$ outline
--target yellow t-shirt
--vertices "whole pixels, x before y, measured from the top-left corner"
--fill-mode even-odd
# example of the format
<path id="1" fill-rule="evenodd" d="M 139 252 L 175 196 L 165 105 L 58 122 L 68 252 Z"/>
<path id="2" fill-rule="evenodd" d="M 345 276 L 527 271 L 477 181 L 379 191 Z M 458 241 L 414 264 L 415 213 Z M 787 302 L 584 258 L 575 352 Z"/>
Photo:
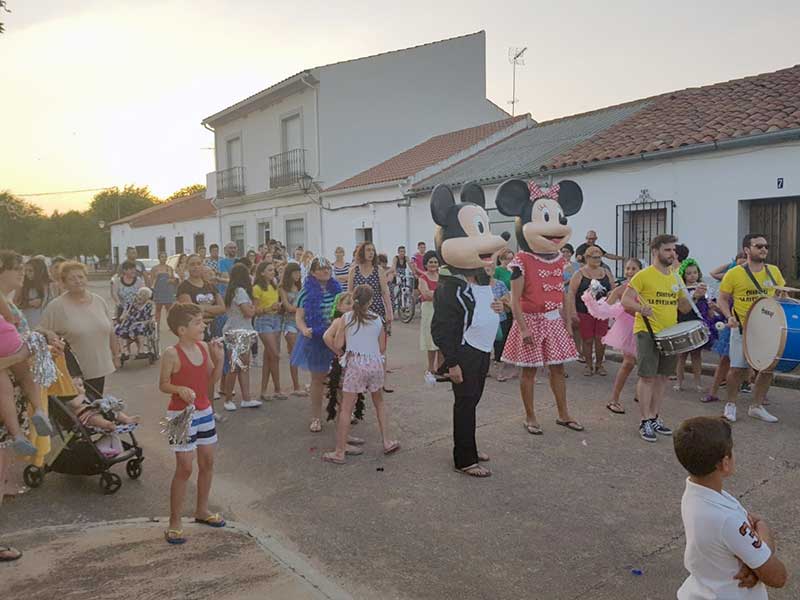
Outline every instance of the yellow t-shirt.
<path id="1" fill-rule="evenodd" d="M 778 286 L 785 286 L 785 280 L 778 268 L 773 265 L 767 265 L 758 272 L 753 271 L 753 275 L 758 282 L 764 293 L 759 292 L 747 273 L 743 266 L 737 266 L 729 270 L 724 276 L 719 289 L 723 292 L 730 294 L 734 300 L 733 308 L 742 325 L 746 323 L 748 312 L 757 299 L 765 295 L 772 296 L 776 293 L 773 284 L 767 272 L 767 268 Z"/>
<path id="2" fill-rule="evenodd" d="M 641 305 L 647 304 L 653 308 L 653 315 L 648 318 L 653 331 L 657 333 L 676 324 L 678 309 L 678 298 L 685 295 L 680 285 L 677 274 L 672 271 L 665 275 L 654 266 L 650 266 L 638 272 L 630 281 L 630 285 L 638 294 Z M 635 318 L 634 333 L 648 331 L 641 314 L 637 313 Z"/>
<path id="3" fill-rule="evenodd" d="M 257 304 L 257 308 L 263 310 L 268 309 L 280 299 L 278 290 L 274 287 L 270 286 L 266 289 L 261 288 L 258 284 L 253 287 L 253 297 Z"/>

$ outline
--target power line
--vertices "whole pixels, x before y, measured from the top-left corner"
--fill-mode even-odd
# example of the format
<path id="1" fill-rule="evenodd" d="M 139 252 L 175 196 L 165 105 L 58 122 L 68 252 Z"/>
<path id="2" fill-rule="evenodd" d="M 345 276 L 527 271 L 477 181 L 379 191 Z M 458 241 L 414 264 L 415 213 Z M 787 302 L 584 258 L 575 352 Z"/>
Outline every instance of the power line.
<path id="1" fill-rule="evenodd" d="M 32 193 L 23 194 L 17 193 L 12 194 L 20 197 L 36 197 L 56 195 L 62 195 L 80 193 L 100 191 L 111 189 L 111 187 L 105 187 L 101 188 L 95 188 L 75 190 L 59 191 L 54 192 Z"/>

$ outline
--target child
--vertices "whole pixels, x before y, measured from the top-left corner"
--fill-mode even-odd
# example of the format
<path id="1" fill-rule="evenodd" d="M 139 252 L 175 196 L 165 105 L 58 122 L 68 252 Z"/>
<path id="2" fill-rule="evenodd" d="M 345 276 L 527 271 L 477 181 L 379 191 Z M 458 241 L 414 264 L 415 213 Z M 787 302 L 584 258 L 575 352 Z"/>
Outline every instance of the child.
<path id="1" fill-rule="evenodd" d="M 223 336 L 227 331 L 238 330 L 256 331 L 251 322 L 256 313 L 253 298 L 249 268 L 242 263 L 235 263 L 229 273 L 229 279 L 225 295 L 225 305 L 227 309 L 227 318 L 222 329 Z M 251 355 L 248 351 L 240 356 L 245 369 L 230 363 L 228 372 L 224 376 L 223 386 L 225 397 L 224 408 L 228 411 L 236 411 L 237 407 L 233 400 L 234 389 L 237 379 L 242 393 L 240 407 L 245 408 L 256 408 L 262 405 L 262 400 L 250 399 L 250 388 L 248 368 L 251 360 Z"/>
<path id="2" fill-rule="evenodd" d="M 702 347 L 678 356 L 677 377 L 677 383 L 674 387 L 675 392 L 683 389 L 685 365 L 687 355 L 691 355 L 692 369 L 696 391 L 703 393 L 703 389 L 701 381 L 702 363 Z M 702 280 L 702 274 L 698 264 L 693 258 L 688 258 L 681 263 L 678 273 L 682 278 L 690 295 Z M 705 322 L 709 313 L 710 308 L 707 298 L 694 301 Z M 684 322 L 701 320 L 693 310 L 684 314 L 678 313 L 678 322 Z M 711 330 L 714 334 L 716 330 Z"/>
<path id="3" fill-rule="evenodd" d="M 291 356 L 297 341 L 298 331 L 296 321 L 297 303 L 302 287 L 300 266 L 296 263 L 289 263 L 284 267 L 280 277 L 280 286 L 279 290 L 282 306 L 283 319 L 282 324 L 282 331 L 287 343 L 288 354 Z M 290 371 L 293 387 L 292 396 L 307 396 L 308 394 L 301 386 L 299 378 L 299 371 L 296 366 L 290 365 Z"/>
<path id="4" fill-rule="evenodd" d="M 502 371 L 502 350 L 508 330 L 506 327 L 505 322 L 508 317 L 507 313 L 505 309 L 510 309 L 511 304 L 510 291 L 504 282 L 495 278 L 496 269 L 494 263 L 484 268 L 489 279 L 489 285 L 491 288 L 494 299 L 502 302 L 504 307 L 503 312 L 499 313 L 499 323 L 494 345 L 494 364 L 498 370 Z M 492 373 L 491 367 L 489 376 L 498 376 L 498 373 Z M 498 381 L 502 381 L 506 380 L 498 377 Z"/>
<path id="5" fill-rule="evenodd" d="M 735 462 L 730 424 L 720 418 L 696 417 L 684 421 L 675 432 L 673 437 L 675 453 L 680 463 L 689 473 L 681 505 L 681 511 L 686 537 L 684 564 L 690 575 L 677 592 L 678 600 L 699 600 L 707 598 L 746 599 L 768 599 L 766 586 L 784 587 L 787 577 L 786 567 L 775 555 L 775 544 L 773 534 L 764 520 L 744 509 L 735 497 L 723 490 L 723 480 L 735 472 Z"/>
<path id="6" fill-rule="evenodd" d="M 165 540 L 171 544 L 182 544 L 186 542 L 181 526 L 181 515 L 188 480 L 191 476 L 193 457 L 196 452 L 198 461 L 197 502 L 194 521 L 214 527 L 224 527 L 225 521 L 218 513 L 212 514 L 207 507 L 213 473 L 214 451 L 217 440 L 213 411 L 208 394 L 209 388 L 220 378 L 224 359 L 223 349 L 219 341 L 202 342 L 205 329 L 202 310 L 197 305 L 177 303 L 169 311 L 167 321 L 169 328 L 178 338 L 178 342 L 164 351 L 161 363 L 159 386 L 160 391 L 171 395 L 167 415 L 169 419 L 183 411 L 189 404 L 194 404 L 195 410 L 192 419 L 189 442 L 184 445 L 171 444 L 176 460 L 176 470 L 170 487 L 170 518 L 169 527 L 165 532 Z"/>
<path id="7" fill-rule="evenodd" d="M 18 361 L 7 369 L 0 369 L 0 419 L 6 426 L 10 435 L 14 438 L 13 447 L 16 453 L 30 457 L 37 453 L 36 447 L 23 435 L 18 420 L 14 396 L 14 390 L 8 370 L 14 374 L 15 381 L 20 385 L 25 395 L 35 411 L 32 420 L 38 435 L 45 437 L 52 436 L 52 430 L 47 417 L 42 408 L 40 388 L 33 379 L 29 366 L 30 351 L 22 339 L 15 325 L 22 322 L 20 315 L 14 312 L 4 295 L 0 293 L 0 357 L 6 358 L 14 356 L 18 357 Z"/>
<path id="8" fill-rule="evenodd" d="M 138 424 L 140 420 L 138 416 L 129 416 L 121 411 L 111 412 L 105 412 L 96 404 L 86 396 L 82 378 L 77 377 L 73 377 L 72 380 L 77 395 L 66 403 L 68 407 L 83 425 L 111 432 L 115 431 L 117 424 L 128 425 Z"/>
<path id="9" fill-rule="evenodd" d="M 280 375 L 280 340 L 283 327 L 282 308 L 274 267 L 271 262 L 262 261 L 256 268 L 255 283 L 253 287 L 253 299 L 256 305 L 254 326 L 263 344 L 265 350 L 263 357 L 260 398 L 265 401 L 269 399 L 267 395 L 268 384 L 271 376 L 274 389 L 273 400 L 284 400 L 288 397 L 281 392 Z"/>
<path id="10" fill-rule="evenodd" d="M 336 449 L 323 455 L 323 461 L 344 465 L 350 425 L 350 417 L 358 394 L 370 391 L 383 442 L 383 453 L 387 455 L 396 452 L 400 447 L 399 442 L 388 440 L 386 436 L 387 424 L 382 395 L 385 374 L 383 358 L 386 348 L 386 332 L 381 319 L 369 310 L 373 297 L 372 289 L 367 285 L 358 285 L 353 292 L 353 310 L 343 315 L 336 329 L 334 344 L 337 353 L 341 353 L 346 346 L 342 404 L 338 415 Z"/>
<path id="11" fill-rule="evenodd" d="M 328 378 L 328 403 L 326 408 L 328 416 L 327 420 L 331 421 L 336 418 L 338 408 L 341 402 L 340 393 L 342 385 L 342 378 L 344 371 L 340 359 L 346 348 L 340 349 L 335 346 L 335 337 L 344 314 L 353 311 L 353 298 L 352 293 L 342 292 L 335 297 L 331 317 L 331 324 L 323 336 L 323 341 L 334 354 Z M 352 426 L 363 420 L 364 404 L 364 393 L 358 393 L 351 421 Z M 354 438 L 349 438 L 348 442 L 352 444 Z M 351 455 L 357 453 L 348 451 Z"/>
<path id="12" fill-rule="evenodd" d="M 115 335 L 125 342 L 125 352 L 122 357 L 125 361 L 131 354 L 131 346 L 135 342 L 139 355 L 147 350 L 145 336 L 152 332 L 155 326 L 154 309 L 154 304 L 151 299 L 153 294 L 149 287 L 142 287 L 136 293 L 132 302 L 126 306 L 115 329 Z"/>

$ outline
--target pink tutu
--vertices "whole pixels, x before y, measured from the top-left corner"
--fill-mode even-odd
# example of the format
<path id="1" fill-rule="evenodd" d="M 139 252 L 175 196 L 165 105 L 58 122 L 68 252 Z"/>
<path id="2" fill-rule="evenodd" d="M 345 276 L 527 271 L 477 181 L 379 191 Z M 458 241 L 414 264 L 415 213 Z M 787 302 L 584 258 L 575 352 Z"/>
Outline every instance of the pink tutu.
<path id="1" fill-rule="evenodd" d="M 614 324 L 603 339 L 603 343 L 624 353 L 633 355 L 637 354 L 636 340 L 633 333 L 634 317 L 626 312 L 620 301 L 609 306 L 604 298 L 598 302 L 588 290 L 581 296 L 590 314 L 595 318 L 605 320 L 614 319 Z"/>

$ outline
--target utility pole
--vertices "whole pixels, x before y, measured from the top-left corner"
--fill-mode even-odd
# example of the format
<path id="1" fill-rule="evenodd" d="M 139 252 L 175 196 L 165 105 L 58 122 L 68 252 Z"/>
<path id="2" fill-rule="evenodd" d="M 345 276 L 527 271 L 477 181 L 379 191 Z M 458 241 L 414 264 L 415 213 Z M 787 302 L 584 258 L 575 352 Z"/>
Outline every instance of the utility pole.
<path id="1" fill-rule="evenodd" d="M 518 101 L 516 97 L 516 67 L 519 65 L 524 66 L 525 62 L 523 56 L 527 49 L 527 47 L 510 47 L 508 56 L 509 61 L 512 65 L 512 99 L 509 103 L 512 107 L 512 116 L 515 116 L 515 108 Z"/>

